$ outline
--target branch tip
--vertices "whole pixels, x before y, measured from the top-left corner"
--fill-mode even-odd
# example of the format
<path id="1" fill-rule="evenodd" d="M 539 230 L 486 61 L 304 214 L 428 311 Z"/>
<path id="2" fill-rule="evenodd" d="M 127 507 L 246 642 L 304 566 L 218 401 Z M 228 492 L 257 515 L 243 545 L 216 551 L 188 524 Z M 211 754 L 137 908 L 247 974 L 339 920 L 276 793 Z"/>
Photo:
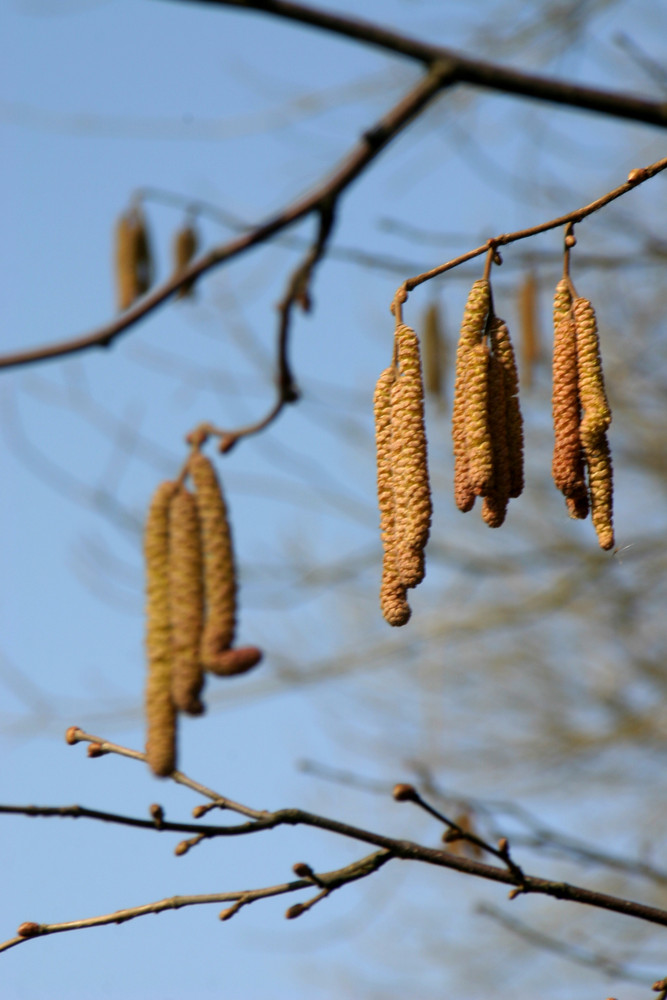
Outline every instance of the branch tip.
<path id="1" fill-rule="evenodd" d="M 415 788 L 411 784 L 403 783 L 399 783 L 394 786 L 392 793 L 394 800 L 399 802 L 410 801 L 418 803 L 420 802 L 420 798 Z"/>

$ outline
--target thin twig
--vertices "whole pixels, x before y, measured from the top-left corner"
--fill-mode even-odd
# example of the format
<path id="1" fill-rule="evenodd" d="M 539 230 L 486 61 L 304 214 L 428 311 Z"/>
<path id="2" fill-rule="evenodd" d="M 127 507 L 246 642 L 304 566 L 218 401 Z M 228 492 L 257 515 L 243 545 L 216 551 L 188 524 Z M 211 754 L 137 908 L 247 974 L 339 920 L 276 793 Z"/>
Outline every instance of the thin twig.
<path id="1" fill-rule="evenodd" d="M 255 901 L 312 887 L 312 882 L 307 878 L 258 889 L 198 895 L 176 896 L 94 917 L 60 923 L 44 924 L 28 921 L 20 925 L 17 936 L 0 944 L 0 953 L 34 938 L 51 934 L 113 924 L 120 924 L 135 918 L 190 906 L 225 902 L 237 904 L 219 914 L 222 920 L 227 919 L 244 906 Z M 390 852 L 380 851 L 363 858 L 341 869 L 321 874 L 317 877 L 326 888 L 326 894 L 349 883 L 371 875 L 392 857 Z M 310 902 L 304 905 L 304 910 L 314 904 Z"/>
<path id="2" fill-rule="evenodd" d="M 461 264 L 483 254 L 489 254 L 501 246 L 510 244 L 565 225 L 578 223 L 592 214 L 667 168 L 667 156 L 646 167 L 633 169 L 624 183 L 585 206 L 535 226 L 510 233 L 489 238 L 485 243 L 449 261 L 416 276 L 407 279 L 397 288 L 394 301 L 404 302 L 408 293 L 424 282 L 457 267 Z"/>
<path id="3" fill-rule="evenodd" d="M 520 870 L 496 867 L 446 851 L 427 847 L 408 841 L 395 839 L 297 808 L 285 808 L 271 812 L 258 810 L 233 802 L 175 771 L 169 776 L 175 781 L 197 791 L 226 808 L 252 818 L 253 822 L 218 828 L 217 836 L 234 836 L 263 831 L 285 825 L 292 826 L 301 825 L 324 830 L 389 851 L 393 856 L 407 860 L 415 860 L 512 886 L 521 892 L 545 895 L 623 914 L 667 927 L 667 910 L 661 909 L 581 887 L 525 874 Z M 144 762 L 145 755 L 85 733 L 76 727 L 71 727 L 66 735 L 69 743 L 84 741 L 95 744 L 103 752 L 113 752 Z"/>

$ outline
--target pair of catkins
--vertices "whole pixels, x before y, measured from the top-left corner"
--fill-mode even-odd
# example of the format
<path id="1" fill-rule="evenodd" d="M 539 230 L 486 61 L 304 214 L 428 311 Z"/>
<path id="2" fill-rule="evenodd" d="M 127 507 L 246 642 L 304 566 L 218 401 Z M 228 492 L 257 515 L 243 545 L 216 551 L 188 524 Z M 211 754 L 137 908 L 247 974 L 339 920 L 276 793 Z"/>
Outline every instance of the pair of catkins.
<path id="1" fill-rule="evenodd" d="M 142 207 L 135 204 L 118 219 L 116 230 L 116 276 L 118 309 L 124 311 L 149 290 L 154 280 L 154 262 L 147 222 Z M 175 274 L 184 269 L 196 254 L 199 242 L 197 231 L 192 223 L 186 222 L 176 233 L 173 240 L 173 265 Z M 192 295 L 194 281 L 188 281 L 179 288 L 176 297 L 181 298 Z"/>
<path id="2" fill-rule="evenodd" d="M 236 624 L 236 577 L 232 542 L 225 502 L 215 470 L 207 457 L 196 449 L 190 458 L 187 471 L 194 485 L 193 493 L 181 483 L 169 481 L 160 484 L 153 495 L 146 524 L 144 545 L 147 590 L 146 645 L 148 668 L 146 691 L 147 738 L 146 753 L 148 764 L 155 775 L 166 776 L 176 768 L 178 711 L 197 716 L 204 711 L 201 695 L 206 671 L 222 677 L 243 673 L 257 664 L 263 655 L 256 646 L 232 648 Z"/>

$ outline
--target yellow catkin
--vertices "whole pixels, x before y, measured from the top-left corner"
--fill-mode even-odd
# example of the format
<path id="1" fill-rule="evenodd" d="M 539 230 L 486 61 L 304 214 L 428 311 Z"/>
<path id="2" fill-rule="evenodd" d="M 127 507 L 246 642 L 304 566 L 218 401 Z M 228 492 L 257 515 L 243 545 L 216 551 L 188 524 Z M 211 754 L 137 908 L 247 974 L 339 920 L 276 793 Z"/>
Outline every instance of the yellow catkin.
<path id="1" fill-rule="evenodd" d="M 179 710 L 192 715 L 200 715 L 204 709 L 199 696 L 203 686 L 204 678 L 200 658 L 204 613 L 203 565 L 200 523 L 196 499 L 187 489 L 181 488 L 173 498 L 170 509 L 169 540 L 169 593 L 173 658 L 172 681 L 172 695 L 174 703 Z"/>
<path id="2" fill-rule="evenodd" d="M 488 420 L 489 360 L 488 344 L 480 343 L 472 346 L 468 353 L 468 366 L 466 382 L 465 419 L 465 429 L 468 464 L 468 475 L 471 487 L 476 495 L 484 497 L 492 485 L 493 475 L 493 445 Z"/>
<path id="3" fill-rule="evenodd" d="M 116 229 L 116 272 L 118 309 L 122 311 L 130 307 L 135 300 L 146 292 L 152 283 L 153 269 L 150 241 L 144 216 L 140 208 L 134 207 L 119 217 Z"/>
<path id="4" fill-rule="evenodd" d="M 510 479 L 509 456 L 507 437 L 506 400 L 504 369 L 496 354 L 489 357 L 488 425 L 493 447 L 493 475 L 492 484 L 485 493 L 482 508 L 482 517 L 489 527 L 497 528 L 504 522 L 510 494 Z"/>
<path id="5" fill-rule="evenodd" d="M 389 367 L 382 372 L 377 382 L 374 397 L 374 408 L 377 472 L 377 488 L 381 536 L 383 547 L 383 565 L 380 601 L 383 616 L 390 625 L 399 626 L 405 624 L 410 616 L 410 609 L 406 599 L 406 589 L 399 577 L 394 535 L 395 525 L 394 492 L 392 468 L 391 435 L 391 389 L 396 377 L 393 367 Z"/>
<path id="6" fill-rule="evenodd" d="M 610 451 L 606 435 L 602 434 L 595 445 L 586 450 L 589 480 L 589 489 L 592 521 L 595 529 L 600 547 L 605 550 L 611 549 L 614 545 L 613 514 L 613 477 Z"/>
<path id="7" fill-rule="evenodd" d="M 427 448 L 424 421 L 424 396 L 418 340 L 413 330 L 402 324 L 396 329 L 395 338 L 397 374 L 391 388 L 391 465 L 395 504 L 394 545 L 401 582 L 408 588 L 416 586 L 424 577 L 424 551 L 429 535 L 432 508 L 427 459 Z"/>
<path id="8" fill-rule="evenodd" d="M 146 752 L 148 764 L 155 775 L 163 777 L 171 773 L 176 765 L 176 712 L 172 697 L 171 688 L 173 655 L 171 637 L 169 581 L 169 509 L 175 490 L 175 483 L 165 482 L 158 486 L 152 498 L 145 529 L 144 546 L 146 569 L 146 648 L 148 668 L 145 702 L 147 725 Z"/>
<path id="9" fill-rule="evenodd" d="M 437 303 L 430 303 L 425 310 L 423 321 L 423 330 L 424 386 L 426 394 L 432 396 L 441 403 L 444 399 L 444 382 L 446 362 L 446 344 L 442 329 L 441 311 Z"/>
<path id="10" fill-rule="evenodd" d="M 520 324 L 520 334 L 522 379 L 527 389 L 532 385 L 534 367 L 539 355 L 538 304 L 538 285 L 534 274 L 530 272 L 525 277 L 520 286 L 518 296 L 518 308 Z"/>
<path id="11" fill-rule="evenodd" d="M 613 517 L 613 482 L 611 458 L 606 433 L 611 421 L 611 412 L 605 390 L 595 313 L 588 299 L 578 298 L 572 303 L 576 329 L 577 356 L 579 379 L 579 393 L 583 414 L 580 426 L 581 441 L 588 470 L 588 484 L 592 519 L 600 545 L 604 550 L 614 546 Z"/>
<path id="12" fill-rule="evenodd" d="M 568 282 L 563 278 L 557 285 L 554 301 L 554 331 L 552 409 L 554 432 L 554 446 L 552 462 L 552 473 L 555 485 L 567 497 L 570 515 L 576 517 L 587 517 L 588 505 L 585 481 L 583 452 L 580 435 L 581 408 L 579 396 L 579 382 L 575 320 L 572 310 L 572 300 Z"/>
<path id="13" fill-rule="evenodd" d="M 236 623 L 236 577 L 231 535 L 225 502 L 215 470 L 209 459 L 200 452 L 195 452 L 190 459 L 189 471 L 194 484 L 201 529 L 204 564 L 205 619 L 201 647 L 201 659 L 204 667 L 208 668 L 209 662 L 214 663 L 218 654 L 230 648 L 233 642 Z"/>
<path id="14" fill-rule="evenodd" d="M 174 274 L 177 274 L 189 264 L 196 254 L 199 242 L 197 231 L 192 224 L 186 224 L 175 233 L 173 244 Z M 194 279 L 182 285 L 176 294 L 176 298 L 191 297 L 193 293 Z"/>
<path id="15" fill-rule="evenodd" d="M 605 433 L 611 422 L 611 412 L 605 390 L 595 313 L 589 300 L 577 297 L 572 304 L 576 330 L 577 358 L 579 378 L 579 396 L 583 412 L 580 429 L 581 441 L 585 448 L 596 441 L 600 435 Z"/>
<path id="16" fill-rule="evenodd" d="M 519 400 L 519 381 L 515 356 L 507 325 L 502 319 L 495 317 L 491 324 L 490 334 L 494 355 L 502 368 L 505 405 L 505 426 L 508 457 L 509 489 L 509 498 L 518 498 L 524 489 L 524 447 L 523 422 Z"/>
<path id="17" fill-rule="evenodd" d="M 460 510 L 469 511 L 474 504 L 476 493 L 470 478 L 470 454 L 467 441 L 466 425 L 468 382 L 472 349 L 481 344 L 490 305 L 490 282 L 484 278 L 474 283 L 468 297 L 464 312 L 457 349 L 455 385 L 452 424 L 452 434 L 455 460 L 454 483 L 455 502 Z"/>

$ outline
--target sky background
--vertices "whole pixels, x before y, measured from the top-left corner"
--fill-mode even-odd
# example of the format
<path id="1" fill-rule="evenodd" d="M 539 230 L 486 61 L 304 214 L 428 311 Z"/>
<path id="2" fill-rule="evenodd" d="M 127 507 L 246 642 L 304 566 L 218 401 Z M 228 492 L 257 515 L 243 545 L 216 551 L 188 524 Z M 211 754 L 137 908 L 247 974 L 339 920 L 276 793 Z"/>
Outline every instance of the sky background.
<path id="1" fill-rule="evenodd" d="M 602 834 L 609 814 L 601 773 L 630 772 L 630 762 L 542 763 L 514 774 L 503 769 L 502 732 L 523 725 L 519 709 L 493 721 L 499 744 L 483 742 L 474 713 L 474 647 L 446 658 L 460 698 L 455 706 L 432 696 L 427 633 L 388 634 L 377 609 L 379 550 L 370 417 L 374 381 L 390 359 L 392 293 L 403 278 L 466 251 L 490 235 L 534 224 L 591 200 L 665 152 L 660 131 L 461 89 L 443 99 L 387 149 L 344 198 L 333 243 L 400 262 L 361 270 L 333 254 L 316 273 L 313 314 L 295 319 L 291 355 L 303 398 L 265 434 L 242 443 L 219 463 L 231 510 L 242 587 L 239 641 L 266 649 L 265 663 L 253 676 L 211 684 L 208 715 L 183 723 L 179 766 L 197 780 L 257 809 L 299 804 L 363 826 L 436 844 L 440 831 L 408 806 L 314 778 L 299 763 L 309 759 L 392 783 L 452 732 L 437 760 L 444 785 L 483 797 L 515 798 L 565 827 L 574 818 L 592 839 Z M 2 373 L 3 550 L 0 799 L 7 803 L 78 804 L 141 816 L 158 800 L 170 818 L 188 821 L 195 795 L 151 778 L 143 767 L 110 755 L 94 762 L 62 739 L 69 724 L 141 748 L 143 686 L 141 524 L 153 488 L 181 468 L 185 433 L 204 419 L 232 428 L 258 418 L 271 406 L 275 308 L 297 256 L 275 243 L 205 277 L 195 298 L 157 310 L 105 350 Z M 114 315 L 112 227 L 138 187 L 184 195 L 255 223 L 317 183 L 418 77 L 416 67 L 354 43 L 259 15 L 185 3 L 11 0 L 0 9 L 5 54 L 0 70 L 4 235 L 1 252 L 3 353 L 94 329 Z M 114 999 L 243 996 L 251 998 L 438 995 L 466 988 L 469 996 L 483 996 L 513 948 L 473 911 L 480 900 L 502 905 L 506 892 L 449 873 L 392 865 L 374 879 L 348 887 L 298 921 L 284 922 L 285 898 L 258 903 L 223 925 L 213 905 L 45 939 L 14 948 L 0 959 L 4 996 L 19 1000 L 80 994 Z M 201 846 L 176 860 L 173 837 L 89 823 L 4 817 L 1 824 L 0 937 L 9 938 L 23 919 L 57 923 L 183 893 L 225 891 L 286 881 L 298 859 L 328 871 L 363 855 L 364 850 L 326 834 L 287 830 Z M 617 40 L 624 32 L 658 61 L 664 54 L 667 14 L 648 0 L 591 5 L 592 23 L 574 40 L 540 23 L 540 4 L 369 0 L 362 14 L 412 35 L 579 82 L 661 97 L 660 90 Z M 511 530 L 490 539 L 478 518 L 457 522 L 446 484 L 452 468 L 446 418 L 433 408 L 429 424 L 438 532 L 481 557 L 531 547 Z M 416 324 L 425 304 L 437 297 L 455 327 L 469 286 L 482 270 L 469 267 L 411 298 L 405 320 Z M 146 205 L 161 280 L 170 272 L 169 246 L 186 210 L 153 198 Z M 640 508 L 630 472 L 617 502 L 619 547 L 632 544 L 632 529 L 664 523 L 655 501 Z M 414 617 L 433 609 L 436 592 L 458 592 L 456 569 L 437 562 L 413 600 Z M 589 249 L 632 247 L 633 232 L 619 209 L 613 233 L 591 221 Z M 574 981 L 551 982 L 549 997 L 603 996 L 605 983 L 576 968 Z M 663 178 L 631 194 L 633 212 L 654 225 Z M 511 314 L 520 267 L 509 250 L 494 289 Z M 522 955 L 512 996 L 534 996 L 543 960 Z M 664 788 L 662 754 L 637 751 L 631 765 Z M 205 247 L 221 243 L 233 233 L 204 215 L 198 220 Z M 537 434 L 548 426 L 548 389 L 527 402 Z M 594 547 L 591 525 L 564 526 L 571 543 Z M 632 810 L 637 782 L 616 787 L 614 808 Z M 514 516 L 530 520 L 540 493 L 537 478 Z M 582 821 L 570 791 L 575 772 L 580 796 L 599 803 Z M 535 251 L 558 252 L 560 234 L 534 240 Z M 332 1 L 329 8 L 356 15 L 360 6 Z M 639 986 L 623 985 L 625 1000 L 640 996 Z M 404 687 L 408 665 L 421 683 Z M 291 235 L 312 236 L 309 219 Z M 525 644 L 542 642 L 537 625 Z"/>

